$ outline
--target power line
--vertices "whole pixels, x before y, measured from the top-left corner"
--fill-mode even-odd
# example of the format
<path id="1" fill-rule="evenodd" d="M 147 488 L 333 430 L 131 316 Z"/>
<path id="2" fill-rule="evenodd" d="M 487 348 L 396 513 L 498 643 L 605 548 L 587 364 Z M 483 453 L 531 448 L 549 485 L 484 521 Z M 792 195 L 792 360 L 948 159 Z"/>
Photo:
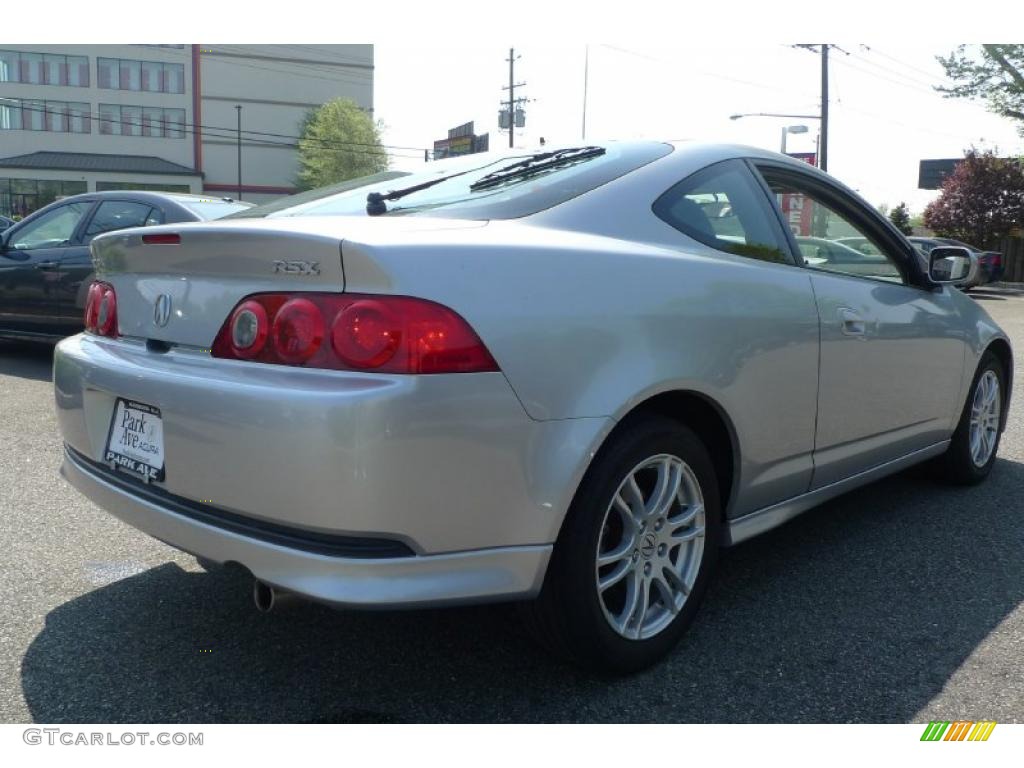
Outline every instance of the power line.
<path id="1" fill-rule="evenodd" d="M 889 66 L 875 62 L 860 55 L 852 52 L 850 56 L 859 61 L 869 66 L 882 71 L 888 75 L 901 79 L 913 84 L 929 89 L 933 87 L 932 84 L 911 76 L 904 73 L 895 71 Z"/>
<path id="2" fill-rule="evenodd" d="M 187 135 L 199 134 L 211 138 L 236 139 L 237 129 L 223 126 L 215 126 L 183 122 L 179 125 L 171 125 L 164 121 L 160 121 L 165 132 L 169 130 Z M 94 119 L 98 121 L 131 125 L 141 127 L 145 125 L 143 117 L 136 120 L 119 118 L 115 120 L 106 115 L 88 112 L 77 112 L 73 115 L 68 111 L 62 111 L 30 106 L 20 106 L 20 110 L 45 114 L 57 115 L 69 119 L 76 117 Z M 413 155 L 384 151 L 374 151 L 367 149 L 355 149 L 337 146 L 323 146 L 319 148 L 327 151 L 346 152 L 351 154 L 382 155 L 397 157 L 405 159 L 419 159 L 419 155 Z M 252 146 L 274 146 L 297 149 L 301 146 L 297 143 L 278 142 L 268 139 L 246 138 L 246 143 Z M 375 146 L 368 144 L 360 144 L 359 146 Z M 70 131 L 61 131 L 57 133 L 70 133 Z"/>
<path id="3" fill-rule="evenodd" d="M 240 133 L 276 138 L 310 141 L 345 149 L 349 146 L 402 150 L 407 151 L 422 152 L 423 148 L 349 141 L 336 141 L 324 139 L 244 129 Z M 229 131 L 232 138 L 236 135 L 238 129 L 232 127 L 190 123 L 183 123 L 206 131 Z M 102 114 L 78 112 L 77 116 L 88 117 L 101 121 L 120 122 L 127 122 L 120 118 L 113 120 Z M 65 112 L 23 105 L 19 108 L 25 111 L 32 111 L 67 116 Z M 139 122 L 128 120 L 130 124 L 143 125 L 141 118 Z M 253 137 L 252 141 L 260 140 Z"/>
<path id="4" fill-rule="evenodd" d="M 924 70 L 909 64 L 903 61 L 885 53 L 872 46 L 862 45 L 863 48 L 869 51 L 892 61 L 906 68 L 927 76 L 932 79 L 935 77 L 934 73 L 929 73 Z"/>
<path id="5" fill-rule="evenodd" d="M 730 76 L 698 69 L 691 70 L 709 77 L 742 84 L 761 89 L 766 89 L 791 95 L 795 94 L 806 95 L 807 92 L 784 88 L 771 84 L 747 80 Z M 631 50 L 606 44 L 599 44 L 604 48 L 635 56 L 659 63 L 668 64 L 679 63 Z"/>
<path id="6" fill-rule="evenodd" d="M 847 61 L 840 60 L 843 66 L 861 73 L 906 89 L 929 95 L 935 97 L 940 95 L 936 92 L 922 87 L 918 85 L 913 85 L 909 83 L 884 76 L 878 73 L 854 65 Z"/>
<path id="7" fill-rule="evenodd" d="M 291 63 L 311 66 L 332 65 L 344 67 L 353 65 L 360 68 L 371 67 L 365 58 L 350 56 L 340 53 L 310 46 L 300 45 L 274 45 L 274 49 L 284 49 L 288 51 L 294 51 L 308 56 L 313 53 L 323 55 L 323 59 L 308 58 L 300 62 L 288 62 Z M 260 58 L 286 61 L 285 57 L 275 55 L 273 51 L 262 48 L 256 48 L 243 44 L 226 44 L 217 47 L 220 52 L 228 53 L 236 51 L 253 55 Z"/>
<path id="8" fill-rule="evenodd" d="M 210 51 L 204 55 L 216 58 L 219 63 L 294 76 L 327 80 L 357 86 L 365 86 L 372 81 L 365 79 L 355 80 L 350 76 L 341 75 L 327 65 L 322 67 L 300 63 L 281 61 L 293 68 L 305 69 L 305 72 L 297 72 L 292 69 L 286 69 L 248 62 L 237 61 L 227 56 L 218 57 L 216 51 Z M 362 77 L 373 77 L 368 74 Z"/>

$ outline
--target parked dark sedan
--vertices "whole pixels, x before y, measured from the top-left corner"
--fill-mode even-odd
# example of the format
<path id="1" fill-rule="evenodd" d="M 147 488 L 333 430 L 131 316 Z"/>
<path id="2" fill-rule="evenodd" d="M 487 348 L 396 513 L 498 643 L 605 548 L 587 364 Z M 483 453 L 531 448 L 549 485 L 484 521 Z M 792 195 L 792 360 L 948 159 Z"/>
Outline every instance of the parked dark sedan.
<path id="1" fill-rule="evenodd" d="M 971 273 L 967 281 L 963 285 L 957 286 L 965 290 L 1000 280 L 1004 273 L 1002 254 L 994 251 L 984 251 L 973 246 L 954 239 L 942 237 L 910 237 L 911 242 L 928 254 L 933 248 L 941 246 L 954 246 L 967 248 L 971 252 L 972 260 L 977 262 L 977 267 L 972 267 Z"/>
<path id="2" fill-rule="evenodd" d="M 977 254 L 980 268 L 985 276 L 985 283 L 996 282 L 1002 278 L 1005 271 L 1002 252 L 993 251 L 982 251 L 973 246 L 951 238 L 938 237 L 934 239 L 945 245 L 964 247 Z"/>
<path id="3" fill-rule="evenodd" d="M 216 219 L 247 208 L 252 204 L 223 199 L 184 194 L 156 192 L 112 191 L 71 196 L 53 203 L 0 232 L 0 337 L 43 341 L 54 340 L 82 331 L 86 292 L 93 276 L 89 248 L 90 241 L 98 234 L 131 227 Z"/>

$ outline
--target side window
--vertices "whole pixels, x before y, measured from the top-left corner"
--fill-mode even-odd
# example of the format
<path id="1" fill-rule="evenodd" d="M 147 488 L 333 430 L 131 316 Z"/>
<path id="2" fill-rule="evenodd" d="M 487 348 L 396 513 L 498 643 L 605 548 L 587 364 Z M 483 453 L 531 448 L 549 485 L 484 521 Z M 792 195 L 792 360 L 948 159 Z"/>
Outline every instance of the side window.
<path id="1" fill-rule="evenodd" d="M 87 228 L 85 234 L 87 238 L 91 238 L 102 233 L 133 227 L 146 226 L 157 222 L 151 219 L 160 214 L 149 205 L 135 202 L 119 201 L 104 201 L 99 206 Z"/>
<path id="2" fill-rule="evenodd" d="M 83 216 L 87 213 L 92 204 L 91 202 L 77 202 L 60 206 L 25 226 L 11 238 L 7 246 L 12 249 L 23 250 L 57 247 L 66 244 L 70 240 Z"/>
<path id="3" fill-rule="evenodd" d="M 727 161 L 705 168 L 672 187 L 654 202 L 653 212 L 666 223 L 695 240 L 725 252 L 771 262 L 792 264 L 765 195 L 742 161 Z"/>
<path id="4" fill-rule="evenodd" d="M 864 228 L 855 223 L 852 218 L 836 210 L 842 205 L 831 204 L 825 200 L 826 196 L 794 179 L 791 174 L 777 173 L 771 169 L 760 169 L 768 184 L 805 260 L 805 266 L 814 269 L 891 282 L 904 283 L 904 278 L 897 264 Z"/>

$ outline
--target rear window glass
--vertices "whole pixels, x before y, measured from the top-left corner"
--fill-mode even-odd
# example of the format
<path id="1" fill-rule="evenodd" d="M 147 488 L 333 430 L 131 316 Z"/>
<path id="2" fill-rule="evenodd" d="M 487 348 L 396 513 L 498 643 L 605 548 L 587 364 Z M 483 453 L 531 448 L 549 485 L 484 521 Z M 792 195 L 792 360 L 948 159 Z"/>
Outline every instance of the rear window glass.
<path id="1" fill-rule="evenodd" d="M 283 200 L 239 213 L 231 218 L 301 216 L 366 216 L 367 196 L 373 192 L 384 194 L 443 179 L 438 183 L 395 200 L 387 200 L 385 216 L 420 215 L 480 220 L 518 218 L 543 211 L 602 185 L 670 153 L 671 145 L 653 142 L 625 144 L 605 143 L 603 153 L 571 158 L 544 170 L 521 174 L 507 172 L 508 167 L 556 149 L 475 154 L 426 164 L 423 171 L 383 181 L 368 176 L 364 183 L 357 179 L 347 183 L 355 186 L 342 192 L 327 187 L 321 196 L 306 192 L 302 201 L 288 207 L 281 207 Z M 504 172 L 501 183 L 478 185 L 479 181 L 496 172 Z"/>
<path id="2" fill-rule="evenodd" d="M 243 212 L 255 207 L 251 204 L 242 202 L 232 202 L 213 199 L 200 199 L 196 200 L 179 198 L 175 201 L 195 214 L 202 220 L 212 220 L 222 218 L 231 214 Z"/>

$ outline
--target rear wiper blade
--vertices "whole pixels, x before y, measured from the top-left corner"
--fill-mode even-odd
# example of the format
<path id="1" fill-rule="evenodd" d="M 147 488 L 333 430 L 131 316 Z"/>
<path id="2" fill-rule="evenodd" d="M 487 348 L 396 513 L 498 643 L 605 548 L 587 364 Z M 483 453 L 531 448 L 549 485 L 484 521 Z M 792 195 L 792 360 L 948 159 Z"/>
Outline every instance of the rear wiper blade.
<path id="1" fill-rule="evenodd" d="M 388 212 L 385 201 L 400 199 L 410 194 L 421 191 L 454 178 L 479 170 L 479 168 L 469 170 L 444 176 L 413 186 L 383 193 L 374 192 L 368 193 L 366 211 L 368 215 L 373 216 L 383 215 Z"/>
<path id="2" fill-rule="evenodd" d="M 511 179 L 519 179 L 528 177 L 547 170 L 585 160 L 605 154 L 606 148 L 595 146 L 569 148 L 538 154 L 486 175 L 469 186 L 470 190 L 475 191 L 497 186 Z"/>

